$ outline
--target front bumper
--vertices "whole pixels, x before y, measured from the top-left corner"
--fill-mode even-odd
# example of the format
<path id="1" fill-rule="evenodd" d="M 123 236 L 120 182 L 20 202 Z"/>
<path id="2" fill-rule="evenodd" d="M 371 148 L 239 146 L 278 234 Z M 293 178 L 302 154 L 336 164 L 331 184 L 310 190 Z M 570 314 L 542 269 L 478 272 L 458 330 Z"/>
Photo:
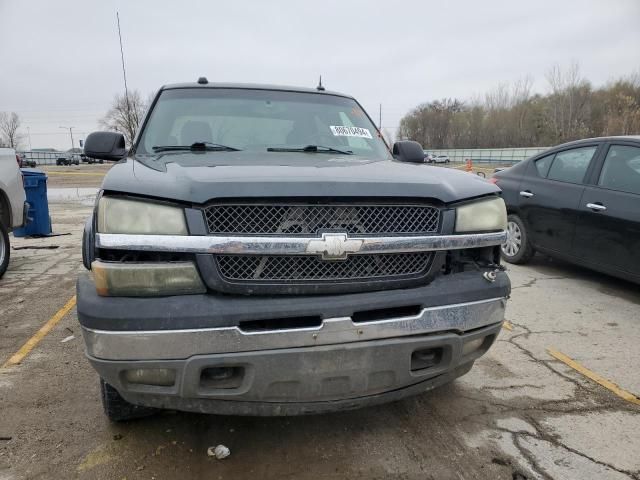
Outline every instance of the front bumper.
<path id="1" fill-rule="evenodd" d="M 242 415 L 297 415 L 353 409 L 395 400 L 427 391 L 452 380 L 468 371 L 475 360 L 487 351 L 496 339 L 501 327 L 499 323 L 465 334 L 446 333 L 437 335 L 424 335 L 322 346 L 246 352 L 197 355 L 184 360 L 122 361 L 103 360 L 89 356 L 90 363 L 106 381 L 115 387 L 124 398 L 131 403 L 159 408 L 206 413 Z M 168 386 L 155 386 L 127 383 L 125 371 L 135 369 L 170 369 L 176 372 L 175 384 Z M 222 368 L 232 369 L 241 373 L 236 386 L 228 388 L 223 381 L 218 385 L 208 380 L 205 372 Z M 477 340 L 479 346 L 471 352 L 464 352 L 464 345 Z M 415 358 L 422 354 L 427 363 Z"/>
<path id="2" fill-rule="evenodd" d="M 150 299 L 98 297 L 88 277 L 80 277 L 78 284 L 78 313 L 90 363 L 105 380 L 116 388 L 125 399 L 134 404 L 198 412 L 249 415 L 292 415 L 349 409 L 394 400 L 425 391 L 452 380 L 470 369 L 474 361 L 488 350 L 500 331 L 510 283 L 504 273 L 499 273 L 495 283 L 486 282 L 477 271 L 452 275 L 420 288 L 358 294 L 282 298 L 197 295 Z M 310 327 L 249 331 L 243 328 L 243 320 L 267 317 L 304 316 L 314 313 L 322 316 L 321 324 Z M 175 381 L 167 386 L 128 382 L 127 370 L 166 369 L 175 371 Z M 421 308 L 416 314 L 355 321 L 351 315 L 367 309 L 390 308 L 417 304 Z M 213 381 L 206 373 L 221 369 L 235 372 L 235 384 Z"/>

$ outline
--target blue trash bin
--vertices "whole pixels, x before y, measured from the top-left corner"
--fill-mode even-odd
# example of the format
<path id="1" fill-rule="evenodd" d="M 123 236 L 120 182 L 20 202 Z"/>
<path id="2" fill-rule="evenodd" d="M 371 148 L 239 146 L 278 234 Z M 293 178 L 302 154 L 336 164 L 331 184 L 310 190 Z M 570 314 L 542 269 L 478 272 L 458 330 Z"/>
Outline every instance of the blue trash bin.
<path id="1" fill-rule="evenodd" d="M 29 222 L 24 226 L 13 231 L 13 235 L 17 237 L 31 236 L 48 235 L 52 232 L 48 205 L 47 192 L 47 175 L 42 171 L 38 169 L 28 168 L 21 169 L 23 177 L 23 183 L 29 208 L 27 216 Z"/>

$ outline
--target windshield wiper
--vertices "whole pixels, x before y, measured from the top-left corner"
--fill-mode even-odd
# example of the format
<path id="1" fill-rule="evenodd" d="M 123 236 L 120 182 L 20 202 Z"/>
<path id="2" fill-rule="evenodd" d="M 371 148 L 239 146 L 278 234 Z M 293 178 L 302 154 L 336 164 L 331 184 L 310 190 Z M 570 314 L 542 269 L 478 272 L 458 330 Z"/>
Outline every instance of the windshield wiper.
<path id="1" fill-rule="evenodd" d="M 220 144 L 209 142 L 195 142 L 189 146 L 185 145 L 172 145 L 156 146 L 152 147 L 154 152 L 177 151 L 240 151 L 241 149 Z"/>
<path id="2" fill-rule="evenodd" d="M 267 148 L 267 152 L 295 152 L 318 153 L 336 153 L 348 155 L 352 155 L 354 151 L 348 150 L 342 150 L 331 147 L 318 145 L 308 145 L 304 147 L 271 147 Z"/>

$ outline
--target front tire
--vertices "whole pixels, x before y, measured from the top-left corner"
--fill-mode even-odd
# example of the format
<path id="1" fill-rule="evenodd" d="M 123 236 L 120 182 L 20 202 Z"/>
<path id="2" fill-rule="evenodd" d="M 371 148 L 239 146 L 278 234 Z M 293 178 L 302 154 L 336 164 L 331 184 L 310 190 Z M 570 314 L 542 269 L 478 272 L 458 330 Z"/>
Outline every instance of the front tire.
<path id="1" fill-rule="evenodd" d="M 0 277 L 1 279 L 8 267 L 9 260 L 10 254 L 10 247 L 8 230 L 0 219 Z"/>
<path id="2" fill-rule="evenodd" d="M 529 240 L 525 225 L 521 218 L 518 215 L 510 214 L 507 220 L 507 238 L 506 242 L 502 244 L 500 248 L 502 258 L 509 263 L 518 264 L 523 264 L 528 262 L 533 256 L 535 252 Z"/>
<path id="3" fill-rule="evenodd" d="M 123 398 L 115 388 L 100 378 L 101 395 L 102 403 L 105 415 L 113 422 L 120 422 L 149 416 L 158 412 L 158 409 L 142 406 L 135 405 L 128 402 Z"/>

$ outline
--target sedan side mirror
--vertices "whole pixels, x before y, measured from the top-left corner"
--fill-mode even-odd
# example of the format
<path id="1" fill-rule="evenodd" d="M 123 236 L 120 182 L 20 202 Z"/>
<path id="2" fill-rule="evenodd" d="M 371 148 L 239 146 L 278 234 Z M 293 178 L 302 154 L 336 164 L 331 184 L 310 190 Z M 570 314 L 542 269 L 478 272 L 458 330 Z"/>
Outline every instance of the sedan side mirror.
<path id="1" fill-rule="evenodd" d="M 84 143 L 84 151 L 85 155 L 91 158 L 118 161 L 125 157 L 127 153 L 124 136 L 120 133 L 114 132 L 94 132 L 88 135 Z"/>
<path id="2" fill-rule="evenodd" d="M 395 159 L 406 162 L 417 163 L 423 163 L 425 156 L 423 148 L 418 142 L 412 141 L 400 141 L 395 143 L 394 143 L 392 152 Z"/>

